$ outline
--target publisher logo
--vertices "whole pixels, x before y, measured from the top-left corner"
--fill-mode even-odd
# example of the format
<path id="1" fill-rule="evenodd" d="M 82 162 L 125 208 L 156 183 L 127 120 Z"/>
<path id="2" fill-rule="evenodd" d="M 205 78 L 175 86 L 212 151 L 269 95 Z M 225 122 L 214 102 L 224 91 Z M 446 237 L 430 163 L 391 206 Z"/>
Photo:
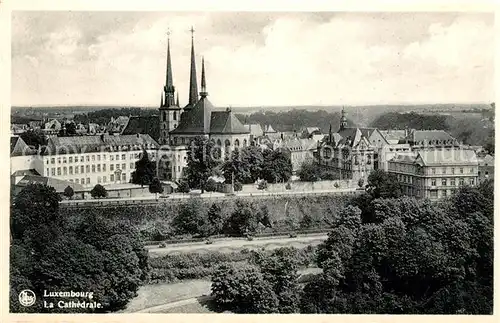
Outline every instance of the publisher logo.
<path id="1" fill-rule="evenodd" d="M 19 300 L 20 304 L 26 307 L 32 306 L 35 302 L 36 301 L 36 297 L 34 292 L 30 290 L 24 290 L 20 292 L 19 296 Z"/>

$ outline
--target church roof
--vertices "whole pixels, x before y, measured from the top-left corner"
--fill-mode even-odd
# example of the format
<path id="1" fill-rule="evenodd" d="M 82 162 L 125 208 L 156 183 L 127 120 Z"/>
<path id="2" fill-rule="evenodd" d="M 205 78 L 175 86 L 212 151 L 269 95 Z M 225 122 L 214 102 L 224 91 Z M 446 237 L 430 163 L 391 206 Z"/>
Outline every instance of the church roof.
<path id="1" fill-rule="evenodd" d="M 190 111 L 186 111 L 182 114 L 180 122 L 178 126 L 173 130 L 169 133 L 176 134 L 180 134 L 184 133 L 189 134 L 204 134 L 209 133 L 210 127 L 210 114 L 214 107 L 208 98 L 204 97 L 199 100 Z"/>
<path id="2" fill-rule="evenodd" d="M 452 143 L 457 140 L 449 134 L 443 130 L 413 130 L 406 139 L 403 139 L 403 141 L 407 140 L 415 144 L 424 144 L 425 141 L 429 144 Z"/>
<path id="3" fill-rule="evenodd" d="M 151 116 L 131 116 L 129 119 L 127 124 L 123 130 L 121 134 L 126 135 L 146 134 L 155 140 L 159 140 L 160 134 L 160 130 L 159 117 L 155 115 Z"/>
<path id="4" fill-rule="evenodd" d="M 215 111 L 211 113 L 210 126 L 210 134 L 241 134 L 245 133 L 245 134 L 250 132 L 238 119 L 229 109 L 225 111 Z"/>

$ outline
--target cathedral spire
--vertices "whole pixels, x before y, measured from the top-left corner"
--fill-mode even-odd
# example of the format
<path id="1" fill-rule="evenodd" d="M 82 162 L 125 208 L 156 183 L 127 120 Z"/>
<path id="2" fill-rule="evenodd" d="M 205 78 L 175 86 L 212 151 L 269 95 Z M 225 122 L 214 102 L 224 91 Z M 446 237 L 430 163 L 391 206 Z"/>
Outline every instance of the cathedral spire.
<path id="1" fill-rule="evenodd" d="M 162 91 L 161 94 L 161 102 L 160 107 L 163 107 L 164 106 L 163 93 Z"/>
<path id="2" fill-rule="evenodd" d="M 179 102 L 179 94 L 177 91 L 176 105 L 178 107 L 180 107 Z"/>
<path id="3" fill-rule="evenodd" d="M 167 44 L 167 56 L 166 77 L 166 81 L 164 89 L 165 93 L 165 106 L 170 107 L 168 106 L 172 106 L 176 103 L 174 102 L 175 98 L 174 97 L 175 89 L 173 85 L 172 68 L 170 49 L 170 31 L 167 31 L 167 37 L 168 35 Z"/>
<path id="4" fill-rule="evenodd" d="M 205 72 L 204 57 L 202 57 L 202 64 L 201 81 L 201 88 L 200 97 L 203 98 L 207 97 L 208 94 L 206 90 L 206 83 Z"/>
<path id="5" fill-rule="evenodd" d="M 340 130 L 345 130 L 343 129 L 347 128 L 347 120 L 346 113 L 344 107 L 342 107 L 341 117 L 340 122 Z"/>
<path id="6" fill-rule="evenodd" d="M 195 105 L 198 99 L 198 91 L 196 75 L 195 55 L 194 48 L 194 29 L 192 26 L 190 31 L 192 35 L 191 57 L 190 78 L 189 100 L 189 104 L 193 106 Z"/>

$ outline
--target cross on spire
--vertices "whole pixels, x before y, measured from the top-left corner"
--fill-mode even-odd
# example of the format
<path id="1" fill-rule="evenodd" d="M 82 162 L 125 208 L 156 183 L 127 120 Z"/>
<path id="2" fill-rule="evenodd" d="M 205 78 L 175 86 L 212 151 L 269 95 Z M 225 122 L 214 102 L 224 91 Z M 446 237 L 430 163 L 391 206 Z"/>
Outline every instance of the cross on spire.
<path id="1" fill-rule="evenodd" d="M 192 35 L 192 38 L 194 38 L 194 33 L 195 31 L 193 26 L 190 27 L 192 28 L 188 31 L 190 31 Z"/>

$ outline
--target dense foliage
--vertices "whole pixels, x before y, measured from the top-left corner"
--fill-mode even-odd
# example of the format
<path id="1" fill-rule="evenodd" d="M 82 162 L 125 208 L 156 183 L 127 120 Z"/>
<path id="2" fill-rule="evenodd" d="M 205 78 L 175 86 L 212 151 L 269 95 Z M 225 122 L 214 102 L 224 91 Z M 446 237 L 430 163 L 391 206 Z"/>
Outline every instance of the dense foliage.
<path id="1" fill-rule="evenodd" d="M 491 183 L 485 183 L 480 188 L 462 187 L 454 197 L 436 203 L 405 197 L 394 199 L 375 199 L 370 203 L 374 216 L 367 221 L 361 220 L 361 210 L 357 207 L 349 207 L 342 213 L 325 243 L 319 246 L 316 259 L 324 274 L 305 286 L 300 309 L 305 313 L 389 313 L 454 314 L 458 313 L 479 314 L 488 314 L 492 313 L 493 277 L 493 193 Z"/>
<path id="2" fill-rule="evenodd" d="M 323 110 L 315 111 L 300 109 L 294 109 L 290 111 L 275 112 L 273 111 L 259 112 L 253 113 L 247 116 L 239 115 L 240 120 L 245 120 L 246 124 L 272 125 L 275 130 L 280 131 L 299 131 L 305 127 L 319 127 L 323 133 L 327 133 L 331 125 L 339 125 L 340 121 L 340 112 L 327 112 Z M 352 122 L 348 120 L 348 125 L 353 126 Z"/>
<path id="3" fill-rule="evenodd" d="M 163 185 L 157 177 L 155 177 L 151 182 L 149 185 L 149 192 L 154 194 L 163 193 L 164 191 Z"/>
<path id="4" fill-rule="evenodd" d="M 280 248 L 271 252 L 271 254 L 254 253 L 249 264 L 221 264 L 212 277 L 212 295 L 216 304 L 224 309 L 239 313 L 294 313 L 299 311 L 299 293 L 298 272 L 299 264 L 297 260 L 297 250 L 292 248 Z"/>
<path id="5" fill-rule="evenodd" d="M 156 109 L 129 108 L 111 108 L 107 109 L 103 109 L 81 114 L 76 114 L 74 117 L 74 122 L 83 124 L 94 123 L 101 125 L 107 124 L 112 118 L 116 118 L 120 116 L 150 116 L 154 115 L 158 113 Z"/>
<path id="6" fill-rule="evenodd" d="M 190 188 L 205 190 L 205 184 L 210 176 L 216 175 L 216 169 L 220 163 L 217 153 L 218 150 L 214 142 L 204 137 L 196 137 L 190 145 L 187 154 L 187 166 L 184 174 Z"/>
<path id="7" fill-rule="evenodd" d="M 11 206 L 10 290 L 10 312 L 73 312 L 77 311 L 92 312 L 111 312 L 123 309 L 129 300 L 135 296 L 140 285 L 148 279 L 148 256 L 140 241 L 136 231 L 123 223 L 117 223 L 102 215 L 98 209 L 89 209 L 80 217 L 71 217 L 70 211 L 59 209 L 59 196 L 53 188 L 38 184 L 30 184 L 15 197 Z M 49 309 L 43 308 L 43 290 L 56 291 L 90 291 L 94 293 L 94 300 L 102 304 L 102 309 Z M 20 306 L 18 299 L 19 292 L 25 289 L 30 289 L 38 296 L 35 305 L 31 307 Z"/>
<path id="8" fill-rule="evenodd" d="M 135 164 L 135 171 L 132 172 L 131 177 L 131 182 L 135 184 L 140 184 L 141 186 L 148 185 L 152 183 L 156 176 L 156 163 L 149 159 L 149 154 L 145 149 L 142 153 L 141 157 Z"/>
<path id="9" fill-rule="evenodd" d="M 48 142 L 47 136 L 40 130 L 29 130 L 20 134 L 20 138 L 29 146 L 34 148 L 37 149 L 41 146 L 46 146 Z"/>
<path id="10" fill-rule="evenodd" d="M 105 187 L 100 184 L 96 184 L 92 190 L 91 189 L 90 193 L 93 198 L 102 198 L 107 197 L 108 194 Z"/>
<path id="11" fill-rule="evenodd" d="M 316 164 L 312 162 L 304 162 L 301 166 L 297 173 L 301 181 L 313 182 L 321 180 L 336 180 L 340 177 L 331 171 L 326 170 L 322 169 Z"/>

